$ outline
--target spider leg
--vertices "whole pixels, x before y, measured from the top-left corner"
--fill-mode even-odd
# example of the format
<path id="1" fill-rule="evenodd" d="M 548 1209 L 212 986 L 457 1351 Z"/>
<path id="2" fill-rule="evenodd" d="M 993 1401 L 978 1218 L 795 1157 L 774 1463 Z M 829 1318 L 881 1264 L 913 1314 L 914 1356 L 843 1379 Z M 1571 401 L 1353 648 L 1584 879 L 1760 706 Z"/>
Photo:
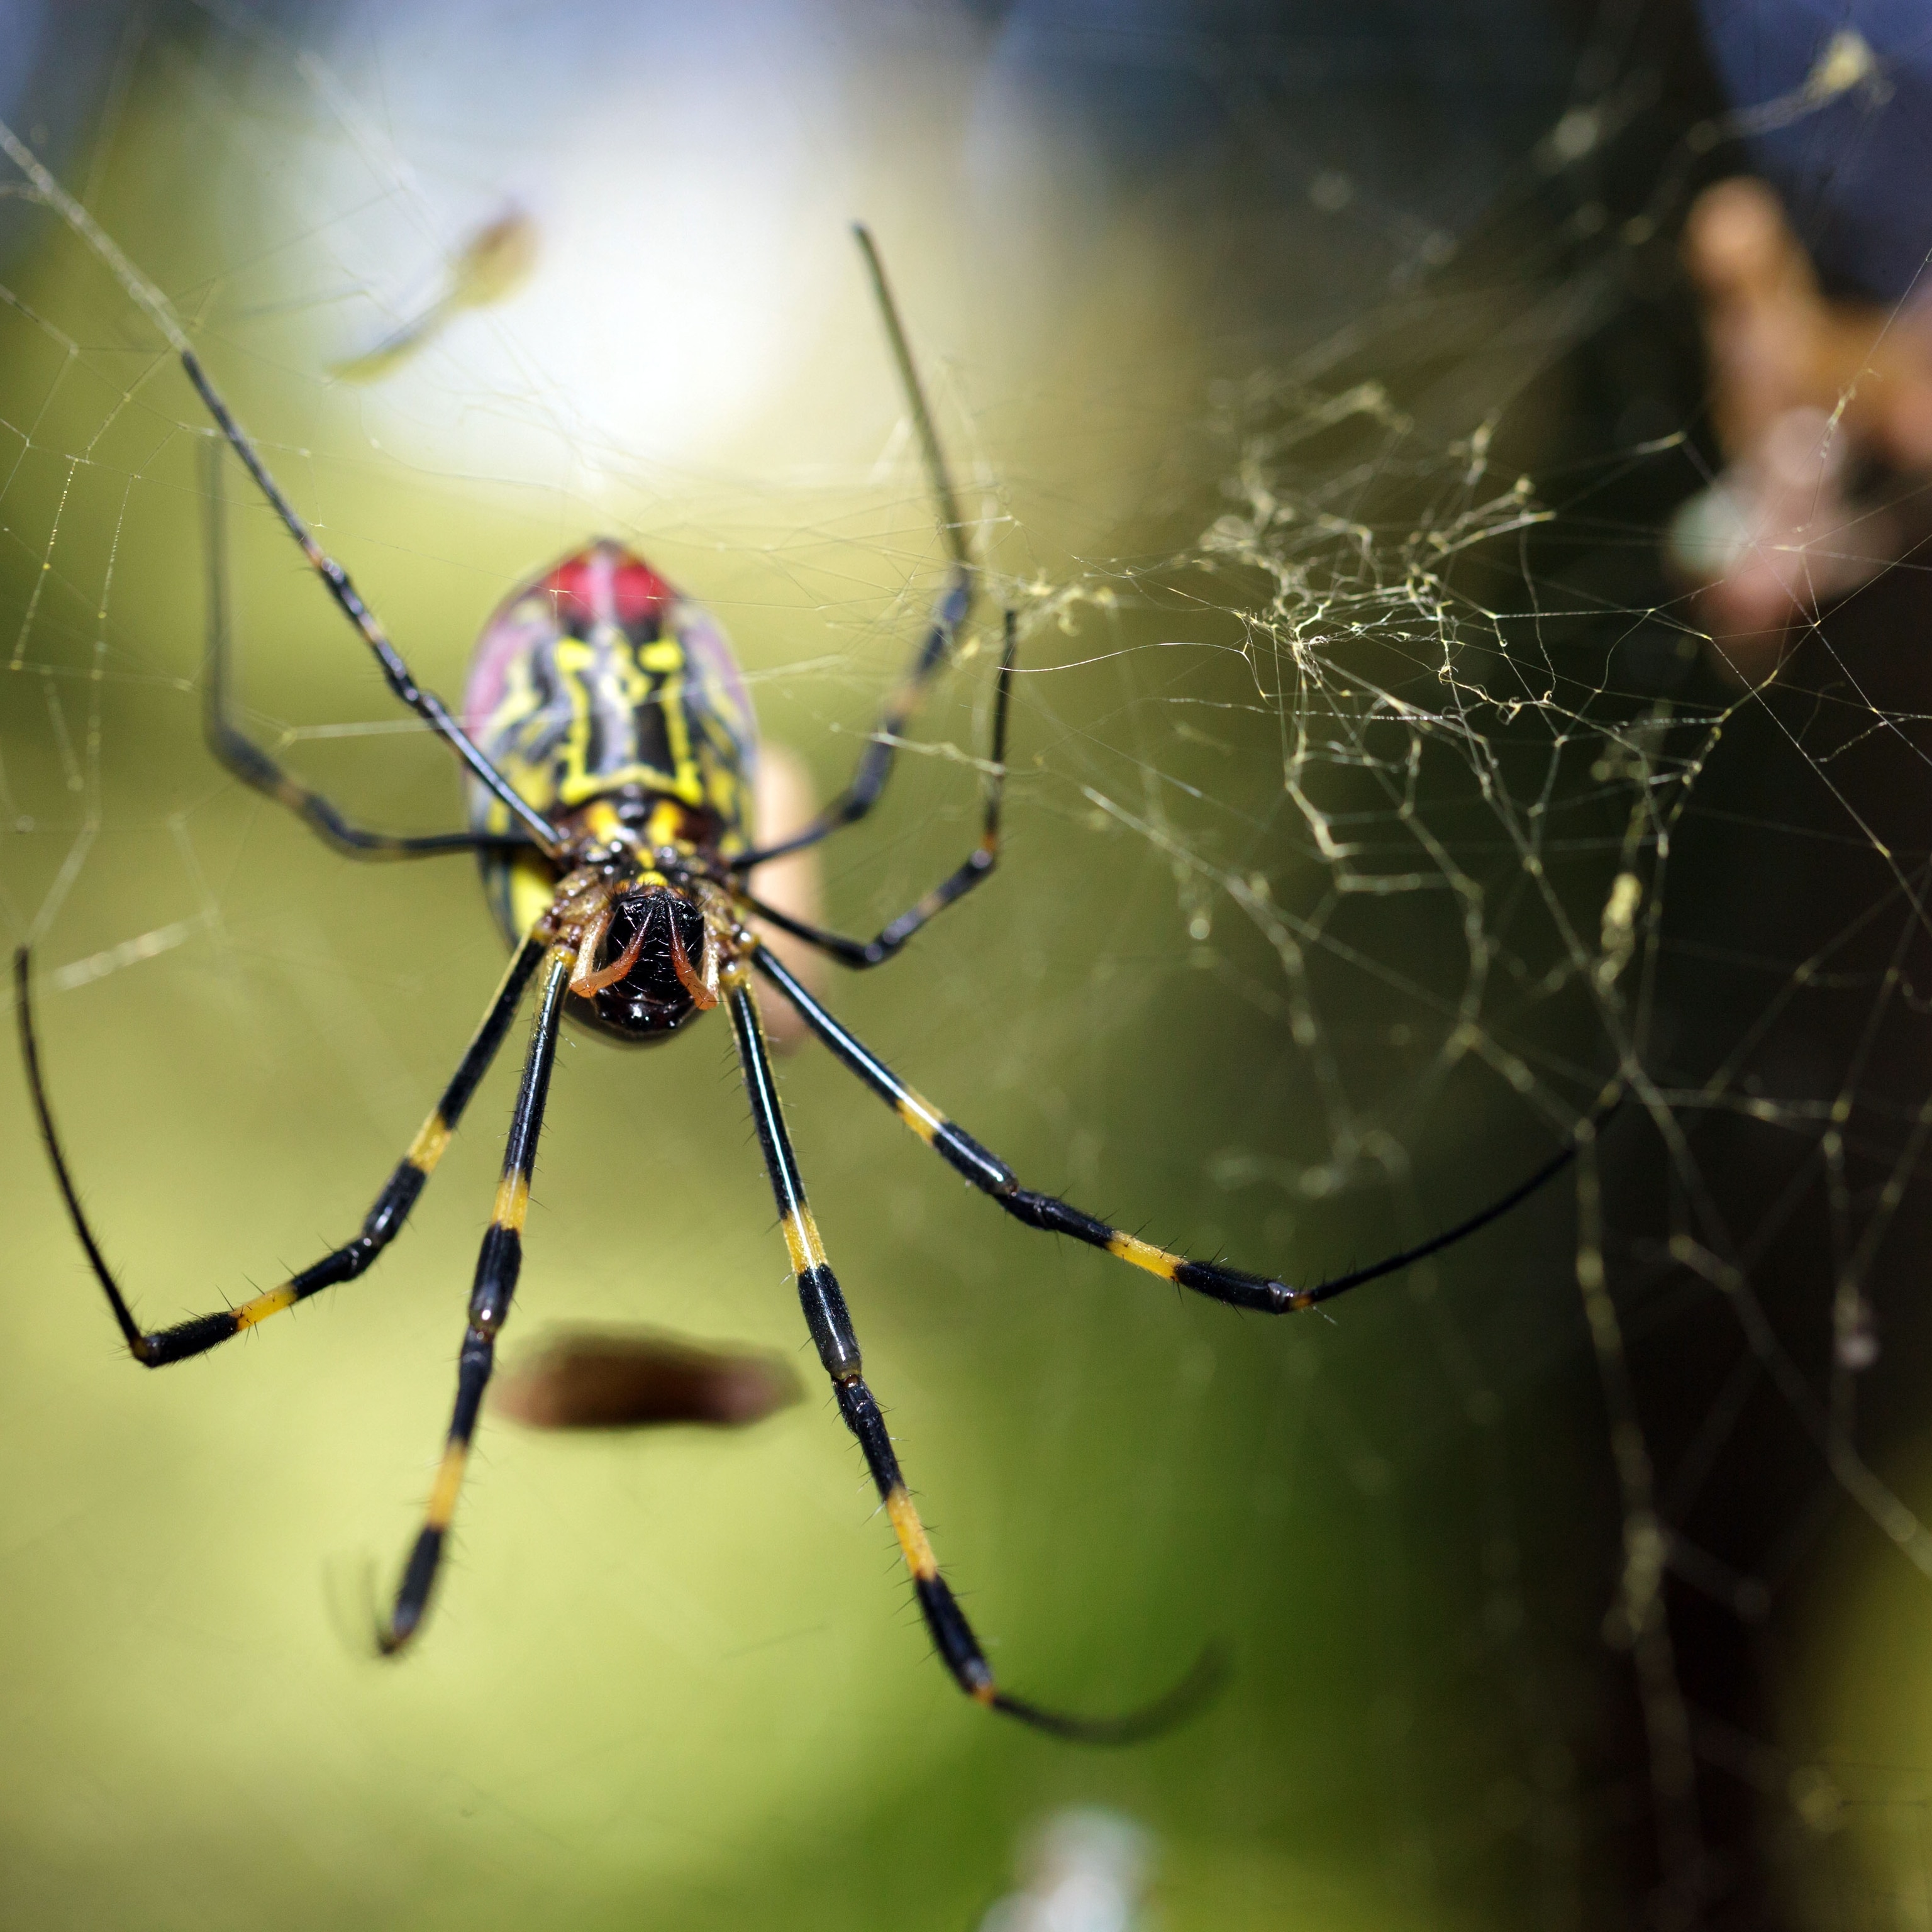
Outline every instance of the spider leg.
<path id="1" fill-rule="evenodd" d="M 969 566 L 959 563 L 950 571 L 914 664 L 887 698 L 875 730 L 868 738 L 853 778 L 844 790 L 802 831 L 779 844 L 748 852 L 728 862 L 730 871 L 740 874 L 768 861 L 820 843 L 837 831 L 860 820 L 873 808 L 883 794 L 894 763 L 896 744 L 915 713 L 936 670 L 950 656 L 952 643 L 970 608 L 974 576 Z"/>
<path id="2" fill-rule="evenodd" d="M 757 1132 L 779 1214 L 808 1330 L 831 1383 L 840 1414 L 859 1444 L 895 1533 L 927 1627 L 942 1661 L 962 1690 L 979 1703 L 1059 1736 L 1096 1744 L 1124 1742 L 1153 1734 L 1177 1722 L 1196 1706 L 1219 1672 L 1208 1659 L 1174 1691 L 1143 1709 L 1118 1718 L 1096 1719 L 1064 1715 L 1010 1696 L 998 1688 L 985 1654 L 940 1569 L 906 1486 L 879 1406 L 864 1379 L 860 1346 L 842 1294 L 818 1232 L 782 1118 L 757 1006 L 739 967 L 726 994 Z"/>
<path id="3" fill-rule="evenodd" d="M 895 1074 L 826 1010 L 767 950 L 754 954 L 755 963 L 834 1054 L 896 1112 L 904 1125 L 1010 1214 L 1030 1227 L 1072 1236 L 1177 1285 L 1235 1306 L 1269 1314 L 1300 1312 L 1448 1248 L 1504 1215 L 1561 1172 L 1575 1158 L 1579 1143 L 1576 1137 L 1520 1184 L 1471 1216 L 1428 1240 L 1369 1265 L 1306 1288 L 1174 1254 L 1084 1213 L 1056 1197 L 1023 1187 L 1012 1170 Z"/>
<path id="4" fill-rule="evenodd" d="M 941 532 L 957 564 L 968 565 L 963 520 L 908 338 L 874 238 L 864 223 L 853 223 L 852 233 L 861 250 L 927 469 L 928 484 L 940 516 Z"/>
<path id="5" fill-rule="evenodd" d="M 500 800 L 544 850 L 556 850 L 563 843 L 558 830 L 519 794 L 462 729 L 439 698 L 417 686 L 405 662 L 342 567 L 325 553 L 267 470 L 255 447 L 211 382 L 191 349 L 182 345 L 177 350 L 184 370 L 215 423 L 340 608 L 374 653 L 394 695 L 418 716 L 455 751 L 477 779 Z"/>
<path id="6" fill-rule="evenodd" d="M 377 1197 L 356 1238 L 280 1285 L 229 1310 L 194 1318 L 165 1329 L 143 1333 L 94 1238 L 80 1205 L 54 1125 L 40 1062 L 29 1003 L 29 954 L 24 946 L 15 952 L 16 1010 L 28 1080 L 43 1139 L 71 1220 L 130 1353 L 146 1366 L 157 1367 L 199 1354 L 321 1290 L 360 1276 L 396 1237 L 446 1148 L 466 1104 L 496 1053 L 544 949 L 541 944 L 527 941 L 512 959 L 496 994 L 438 1103 Z"/>
<path id="7" fill-rule="evenodd" d="M 740 874 L 763 862 L 817 843 L 866 816 L 883 794 L 894 763 L 896 746 L 921 704 L 932 678 L 951 655 L 953 643 L 970 610 L 975 581 L 955 492 L 902 324 L 874 240 L 865 225 L 854 223 L 852 232 L 860 248 L 925 462 L 941 530 L 953 562 L 914 659 L 884 705 L 878 728 L 868 740 L 853 778 L 844 791 L 803 830 L 782 842 L 746 853 L 730 862 L 730 871 Z"/>
<path id="8" fill-rule="evenodd" d="M 797 920 L 767 904 L 741 887 L 739 895 L 760 917 L 857 970 L 876 966 L 892 958 L 918 929 L 989 876 L 998 863 L 1011 674 L 1017 649 L 1016 618 L 1010 609 L 1006 614 L 1004 645 L 996 685 L 985 813 L 980 840 L 964 862 L 907 911 L 889 922 L 871 941 L 860 941 Z"/>
<path id="9" fill-rule="evenodd" d="M 507 842 L 466 832 L 403 836 L 371 831 L 348 823 L 327 798 L 296 779 L 242 730 L 233 701 L 225 497 L 223 485 L 225 446 L 212 440 L 203 446 L 205 472 L 207 634 L 204 664 L 204 730 L 211 752 L 236 778 L 291 810 L 336 849 L 356 858 L 380 858 L 423 856 L 500 846 Z"/>
<path id="10" fill-rule="evenodd" d="M 446 1444 L 420 1530 L 407 1560 L 388 1622 L 378 1634 L 383 1653 L 394 1654 L 419 1626 L 433 1586 L 458 1495 L 483 1395 L 493 1372 L 496 1337 L 508 1315 L 522 1263 L 522 1229 L 574 952 L 564 948 L 550 952 L 506 1147 L 502 1174 L 490 1222 L 482 1242 L 458 1365 L 458 1391 Z"/>

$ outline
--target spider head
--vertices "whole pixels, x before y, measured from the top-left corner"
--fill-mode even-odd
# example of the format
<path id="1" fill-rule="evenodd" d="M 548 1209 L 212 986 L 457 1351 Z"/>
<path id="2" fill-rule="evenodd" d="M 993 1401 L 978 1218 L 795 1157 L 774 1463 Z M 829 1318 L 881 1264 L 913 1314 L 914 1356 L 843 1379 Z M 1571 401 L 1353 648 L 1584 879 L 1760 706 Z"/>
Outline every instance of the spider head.
<path id="1" fill-rule="evenodd" d="M 640 1045 L 664 1038 L 692 1016 L 718 1002 L 716 950 L 700 911 L 689 896 L 676 887 L 659 885 L 633 888 L 611 902 L 610 920 L 592 961 L 580 961 L 570 1006 L 574 1016 L 608 1036 Z"/>

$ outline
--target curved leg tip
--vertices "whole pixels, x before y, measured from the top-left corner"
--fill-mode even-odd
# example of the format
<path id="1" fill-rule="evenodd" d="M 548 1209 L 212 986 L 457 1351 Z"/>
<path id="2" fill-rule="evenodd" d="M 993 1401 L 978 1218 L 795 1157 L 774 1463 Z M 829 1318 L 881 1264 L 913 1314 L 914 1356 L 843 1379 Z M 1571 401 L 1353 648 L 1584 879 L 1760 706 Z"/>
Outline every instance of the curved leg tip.
<path id="1" fill-rule="evenodd" d="M 402 1581 L 388 1616 L 377 1624 L 376 1640 L 378 1653 L 385 1658 L 397 1655 L 416 1634 L 424 1616 L 440 1560 L 443 1539 L 443 1529 L 433 1523 L 420 1532 L 406 1566 Z"/>
<path id="2" fill-rule="evenodd" d="M 1138 1708 L 1113 1717 L 1089 1718 L 1057 1712 L 997 1691 L 985 1700 L 989 1707 L 1039 1730 L 1072 1742 L 1101 1746 L 1121 1746 L 1150 1741 L 1178 1730 L 1202 1712 L 1224 1687 L 1229 1675 L 1228 1656 L 1220 1646 L 1211 1643 L 1204 1649 L 1186 1676 L 1167 1693 Z"/>
<path id="3" fill-rule="evenodd" d="M 392 1658 L 400 1654 L 411 1640 L 419 1624 L 419 1615 L 412 1612 L 398 1613 L 377 1624 L 374 1634 L 376 1653 L 383 1658 Z"/>

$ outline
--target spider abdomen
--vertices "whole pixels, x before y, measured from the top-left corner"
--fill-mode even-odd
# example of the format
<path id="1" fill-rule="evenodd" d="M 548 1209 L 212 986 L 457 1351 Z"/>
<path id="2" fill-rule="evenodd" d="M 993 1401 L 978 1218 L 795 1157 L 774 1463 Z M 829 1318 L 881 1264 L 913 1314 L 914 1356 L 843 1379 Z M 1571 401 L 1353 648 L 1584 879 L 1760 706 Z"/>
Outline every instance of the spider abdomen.
<path id="1" fill-rule="evenodd" d="M 658 804 L 673 806 L 685 834 L 726 856 L 748 847 L 758 737 L 752 704 L 728 639 L 712 617 L 620 542 L 601 538 L 533 578 L 504 599 L 484 628 L 473 655 L 464 702 L 466 731 L 519 796 L 556 823 L 606 800 L 641 828 Z M 556 870 L 536 857 L 485 853 L 482 872 L 494 910 L 514 944 L 542 910 Z M 508 808 L 479 784 L 470 785 L 472 828 L 485 834 L 514 836 Z"/>

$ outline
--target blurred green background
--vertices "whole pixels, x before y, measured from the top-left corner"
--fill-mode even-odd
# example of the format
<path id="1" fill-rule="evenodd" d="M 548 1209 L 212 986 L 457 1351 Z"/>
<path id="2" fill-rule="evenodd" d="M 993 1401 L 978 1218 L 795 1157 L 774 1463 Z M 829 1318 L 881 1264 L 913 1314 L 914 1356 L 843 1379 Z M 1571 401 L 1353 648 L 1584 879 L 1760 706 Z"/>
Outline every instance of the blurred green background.
<path id="1" fill-rule="evenodd" d="M 822 1054 L 784 1069 L 785 1100 L 818 1216 L 948 1573 L 1012 1688 L 1079 1709 L 1120 1708 L 1223 1642 L 1226 1695 L 1180 1735 L 1130 1751 L 1083 1752 L 987 1721 L 930 1656 L 854 1453 L 813 1373 L 800 1406 L 743 1436 L 568 1442 L 487 1426 L 427 1640 L 396 1667 L 364 1654 L 363 1605 L 398 1559 L 425 1490 L 514 1072 L 496 1068 L 408 1232 L 373 1274 L 206 1358 L 146 1377 L 119 1354 L 45 1168 L 17 1072 L 0 1076 L 0 1156 L 12 1178 L 0 1291 L 0 1917 L 36 1926 L 967 1926 L 1007 1884 L 1021 1834 L 1057 1806 L 1099 1803 L 1148 1827 L 1160 1924 L 1333 1928 L 1577 1922 L 1609 1912 L 1620 1884 L 1616 1832 L 1642 1804 L 1627 1694 L 1605 1668 L 1619 1509 L 1582 1329 L 1567 1186 L 1430 1268 L 1270 1325 L 1165 1290 L 1088 1251 L 1031 1235 L 974 1197 Z M 941 561 L 874 320 L 841 222 L 875 224 L 997 580 L 1030 613 L 998 879 L 886 972 L 834 988 L 837 1010 L 1032 1182 L 1158 1240 L 1311 1279 L 1418 1237 L 1468 1210 L 1540 1159 L 1606 1070 L 1588 1024 L 1538 976 L 1563 952 L 1549 909 L 1530 900 L 1468 931 L 1442 890 L 1339 895 L 1285 788 L 1286 712 L 1233 610 L 1258 593 L 1172 560 L 1234 502 L 1230 380 L 1301 349 L 1359 270 L 1414 252 L 1366 214 L 1297 257 L 1261 225 L 1265 195 L 1213 199 L 1088 168 L 1078 118 L 1022 86 L 988 104 L 988 16 L 748 8 L 604 55 L 609 10 L 457 22 L 160 11 L 100 38 L 108 113 L 29 137 L 60 148 L 62 175 L 166 292 L 286 490 L 382 614 L 424 682 L 454 698 L 472 638 L 512 584 L 597 530 L 620 534 L 718 613 L 753 679 L 764 728 L 829 791 L 915 633 Z M 0 600 L 14 636 L 0 683 L 10 930 L 35 948 L 43 1050 L 83 1194 L 144 1317 L 156 1323 L 266 1286 L 348 1234 L 445 1077 L 500 970 L 500 946 L 466 861 L 356 866 L 240 788 L 200 740 L 201 418 L 149 326 L 47 210 L 10 203 Z M 560 1060 L 510 1336 L 557 1320 L 642 1322 L 796 1352 L 802 1339 L 727 1038 L 702 1027 L 650 1055 L 569 1038 Z M 456 822 L 446 758 L 398 722 L 380 680 L 232 470 L 238 656 L 266 739 L 364 820 L 416 830 Z M 908 756 L 874 823 L 828 855 L 838 922 L 868 930 L 951 864 L 971 835 L 974 790 L 958 758 Z M 416 301 L 476 222 L 516 200 L 545 252 L 524 306 L 478 313 L 378 390 L 330 381 Z M 1338 743 L 1299 776 L 1364 843 L 1364 872 L 1416 865 L 1394 790 Z M 1455 311 L 1456 435 L 1510 398 L 1462 348 L 1521 360 L 1480 300 Z M 1424 817 L 1471 832 L 1463 876 L 1516 866 L 1496 814 L 1431 760 Z M 1623 802 L 1574 821 L 1585 951 L 1611 874 Z M 980 742 L 983 655 L 940 692 L 919 739 L 947 749 Z M 1259 882 L 1305 934 L 1304 974 L 1216 881 Z"/>

